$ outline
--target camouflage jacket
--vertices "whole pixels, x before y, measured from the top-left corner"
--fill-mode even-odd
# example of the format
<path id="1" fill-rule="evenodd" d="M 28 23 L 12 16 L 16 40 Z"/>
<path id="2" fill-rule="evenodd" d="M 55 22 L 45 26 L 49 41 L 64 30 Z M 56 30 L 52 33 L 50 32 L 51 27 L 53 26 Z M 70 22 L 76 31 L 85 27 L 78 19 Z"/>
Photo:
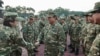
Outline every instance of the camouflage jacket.
<path id="1" fill-rule="evenodd" d="M 99 32 L 100 30 L 100 26 L 99 25 L 90 23 L 87 27 L 87 31 L 86 29 L 87 34 L 85 38 L 84 39 L 84 44 L 87 43 L 89 44 L 90 42 L 90 46 L 94 40 L 96 36 Z"/>
<path id="2" fill-rule="evenodd" d="M 88 55 L 89 56 L 100 56 L 100 34 L 98 34 L 96 38 L 93 42 L 92 46 Z"/>
<path id="3" fill-rule="evenodd" d="M 87 23 L 86 25 L 85 23 L 83 27 L 82 25 L 81 34 L 81 39 L 84 40 L 84 39 L 87 35 L 87 29 L 89 29 L 89 27 L 88 26 L 92 23 Z"/>
<path id="4" fill-rule="evenodd" d="M 66 22 L 62 24 L 63 28 L 65 33 L 68 33 L 68 25 L 66 23 Z"/>
<path id="5" fill-rule="evenodd" d="M 78 22 L 77 24 L 72 23 L 69 29 L 70 30 L 69 33 L 70 31 L 70 36 L 75 36 L 79 37 L 80 35 L 81 30 L 81 26 Z"/>
<path id="6" fill-rule="evenodd" d="M 53 45 L 53 44 L 57 44 L 57 47 L 59 47 L 59 49 L 64 50 L 65 47 L 65 44 L 66 44 L 66 38 L 64 33 L 63 27 L 57 22 L 54 25 L 50 25 L 50 24 L 48 26 L 45 26 L 41 32 L 38 38 L 38 41 L 41 41 L 41 40 L 44 41 L 44 42 L 46 45 L 52 44 Z M 54 46 L 56 46 L 54 45 Z"/>
<path id="7" fill-rule="evenodd" d="M 39 33 L 38 34 L 38 29 L 36 24 L 35 23 L 31 24 L 27 23 L 22 29 L 24 40 L 25 38 L 25 41 L 32 43 L 34 43 L 36 40 Z"/>
<path id="8" fill-rule="evenodd" d="M 3 26 L 2 30 L 1 28 L 0 31 L 0 56 L 2 55 L 6 56 L 4 55 L 7 55 L 15 50 L 19 48 L 19 46 L 26 46 L 28 44 L 22 39 L 24 38 L 20 37 L 19 31 L 17 27 L 11 27 Z"/>

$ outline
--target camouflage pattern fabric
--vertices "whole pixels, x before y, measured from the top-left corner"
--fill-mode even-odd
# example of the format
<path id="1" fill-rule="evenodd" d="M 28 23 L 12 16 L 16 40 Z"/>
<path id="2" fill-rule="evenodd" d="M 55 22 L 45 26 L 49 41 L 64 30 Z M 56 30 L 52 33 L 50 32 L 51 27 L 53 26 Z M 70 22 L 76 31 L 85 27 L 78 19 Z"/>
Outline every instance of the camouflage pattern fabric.
<path id="1" fill-rule="evenodd" d="M 0 56 L 4 55 L 5 56 L 10 56 L 8 55 L 12 56 L 16 55 L 16 54 L 12 55 L 13 52 L 19 49 L 19 46 L 26 46 L 28 44 L 25 42 L 24 41 L 19 35 L 19 33 L 18 28 L 12 28 L 4 26 L 3 29 L 0 30 Z M 18 56 L 19 55 L 17 55 L 17 56 Z"/>
<path id="2" fill-rule="evenodd" d="M 88 54 L 90 49 L 92 45 L 92 43 L 94 40 L 96 36 L 99 32 L 100 28 L 100 26 L 95 24 L 90 23 L 87 27 L 89 28 L 85 31 L 87 31 L 87 35 L 84 39 L 85 52 L 85 56 L 86 55 Z"/>
<path id="3" fill-rule="evenodd" d="M 100 34 L 98 34 L 95 40 L 94 40 L 89 53 L 87 56 L 100 56 Z"/>
<path id="4" fill-rule="evenodd" d="M 63 28 L 57 21 L 54 25 L 50 25 L 49 23 L 49 25 L 44 27 L 40 34 L 38 38 L 38 42 L 39 41 L 43 40 L 45 44 L 45 56 L 59 56 L 57 55 L 62 56 L 63 56 L 64 52 L 65 45 L 66 43 L 66 39 Z"/>

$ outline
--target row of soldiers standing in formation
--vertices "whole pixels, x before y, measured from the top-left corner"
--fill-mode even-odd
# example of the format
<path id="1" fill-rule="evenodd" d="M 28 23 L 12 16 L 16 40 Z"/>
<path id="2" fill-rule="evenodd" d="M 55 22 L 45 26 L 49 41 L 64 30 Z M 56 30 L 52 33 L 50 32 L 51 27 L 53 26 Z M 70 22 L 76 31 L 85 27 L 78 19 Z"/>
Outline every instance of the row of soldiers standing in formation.
<path id="1" fill-rule="evenodd" d="M 82 42 L 81 46 L 82 44 L 84 54 L 87 56 L 100 56 L 100 25 L 100 8 L 99 8 L 97 9 L 96 9 L 87 13 L 85 16 L 86 16 L 86 20 L 82 19 L 78 16 L 77 15 L 73 16 L 69 16 L 67 19 L 63 16 L 60 16 L 58 19 L 57 16 L 53 13 L 49 13 L 48 16 L 38 20 L 39 19 L 35 16 L 30 16 L 27 22 L 25 23 L 24 19 L 20 17 L 17 16 L 17 13 L 15 13 L 9 12 L 4 14 L 4 20 L 2 21 L 0 20 L 2 24 L 0 24 L 0 56 L 21 56 L 21 51 L 22 53 L 21 47 L 23 47 L 27 49 L 28 51 L 28 55 L 30 56 L 34 56 L 37 51 L 36 49 L 38 48 L 39 44 L 44 43 L 45 45 L 45 51 L 44 56 L 63 56 L 65 51 L 66 49 L 67 51 L 66 45 L 67 47 L 66 40 L 67 42 L 66 35 L 69 34 L 70 36 L 71 44 L 67 46 L 71 49 L 70 53 L 74 52 L 76 56 L 77 56 L 79 52 L 80 42 L 81 40 Z"/>

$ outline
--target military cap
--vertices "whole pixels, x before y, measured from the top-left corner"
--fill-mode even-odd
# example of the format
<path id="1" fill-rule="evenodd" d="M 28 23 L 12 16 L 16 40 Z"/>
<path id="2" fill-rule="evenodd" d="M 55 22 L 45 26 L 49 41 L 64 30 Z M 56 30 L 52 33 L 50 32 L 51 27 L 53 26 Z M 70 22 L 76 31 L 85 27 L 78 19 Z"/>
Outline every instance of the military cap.
<path id="1" fill-rule="evenodd" d="M 26 20 L 22 17 L 16 17 L 16 20 L 19 21 L 23 21 Z"/>
<path id="2" fill-rule="evenodd" d="M 100 6 L 99 8 L 91 10 L 90 13 L 100 13 Z"/>
<path id="3" fill-rule="evenodd" d="M 48 19 L 52 17 L 56 19 L 57 20 L 58 20 L 56 14 L 48 14 L 47 19 L 48 17 Z"/>
<path id="4" fill-rule="evenodd" d="M 38 18 L 38 15 L 35 15 L 32 17 L 37 18 Z"/>
<path id="5" fill-rule="evenodd" d="M 55 17 L 57 16 L 53 13 L 51 13 L 46 16 L 48 17 Z"/>
<path id="6" fill-rule="evenodd" d="M 3 14 L 5 15 L 3 16 L 18 16 L 18 14 L 14 12 L 7 12 Z"/>
<path id="7" fill-rule="evenodd" d="M 34 18 L 34 15 L 30 15 L 32 16 L 29 16 L 29 20 L 30 19 Z"/>
<path id="8" fill-rule="evenodd" d="M 92 13 L 88 12 L 87 12 L 83 15 L 86 16 L 92 16 Z"/>

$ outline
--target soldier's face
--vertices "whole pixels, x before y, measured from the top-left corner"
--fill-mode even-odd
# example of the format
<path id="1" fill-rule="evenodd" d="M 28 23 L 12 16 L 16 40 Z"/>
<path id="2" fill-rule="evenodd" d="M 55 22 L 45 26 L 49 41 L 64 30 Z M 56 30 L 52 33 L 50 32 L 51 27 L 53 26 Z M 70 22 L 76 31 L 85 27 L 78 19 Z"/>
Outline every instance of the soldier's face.
<path id="1" fill-rule="evenodd" d="M 59 22 L 64 23 L 65 20 L 62 20 Z"/>
<path id="2" fill-rule="evenodd" d="M 16 27 L 18 23 L 18 21 L 13 21 L 15 22 L 10 22 L 10 23 L 12 27 Z"/>
<path id="3" fill-rule="evenodd" d="M 88 22 L 90 22 L 91 16 L 88 16 L 87 19 Z"/>
<path id="4" fill-rule="evenodd" d="M 48 17 L 48 20 L 50 24 L 54 23 L 56 21 L 55 18 L 51 17 Z"/>
<path id="5" fill-rule="evenodd" d="M 100 22 L 100 13 L 97 13 L 93 14 L 92 19 L 93 17 L 94 23 Z"/>
<path id="6" fill-rule="evenodd" d="M 34 21 L 34 19 L 32 17 L 30 20 L 29 18 L 29 23 L 33 23 Z"/>

